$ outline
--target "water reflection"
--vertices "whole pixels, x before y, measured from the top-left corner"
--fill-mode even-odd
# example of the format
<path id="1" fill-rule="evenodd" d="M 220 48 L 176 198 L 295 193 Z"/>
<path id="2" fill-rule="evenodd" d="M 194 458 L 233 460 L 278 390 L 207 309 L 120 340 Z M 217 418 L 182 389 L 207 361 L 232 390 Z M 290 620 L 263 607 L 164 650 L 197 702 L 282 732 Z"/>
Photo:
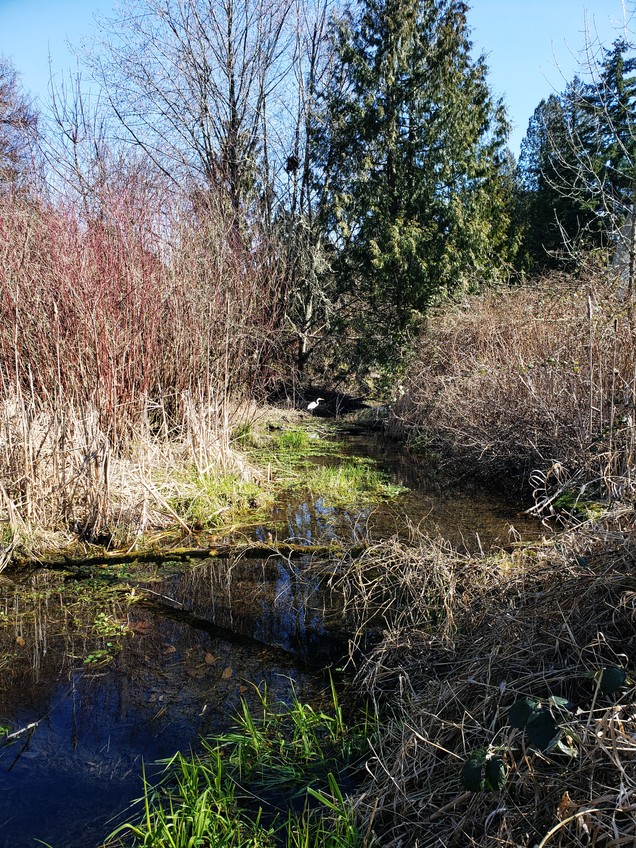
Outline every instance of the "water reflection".
<path id="1" fill-rule="evenodd" d="M 452 484 L 442 475 L 437 475 L 433 466 L 417 460 L 398 445 L 382 436 L 349 436 L 345 444 L 345 455 L 370 457 L 393 484 L 409 489 L 395 499 L 372 506 L 346 509 L 332 506 L 321 497 L 313 499 L 306 492 L 304 497 L 296 493 L 274 511 L 271 522 L 279 527 L 278 537 L 297 542 L 321 544 L 342 540 L 354 544 L 364 540 L 385 538 L 395 535 L 409 537 L 414 527 L 431 537 L 442 536 L 455 546 L 472 552 L 497 546 L 506 546 L 519 535 L 526 539 L 538 537 L 544 532 L 541 524 L 523 513 L 525 505 L 521 491 L 503 492 L 489 491 L 470 480 Z M 261 527 L 255 532 L 258 541 L 267 541 L 272 535 L 271 527 Z M 334 465 L 342 461 L 339 457 L 326 456 L 314 459 L 322 464 Z"/>
<path id="2" fill-rule="evenodd" d="M 0 722 L 16 735 L 9 745 L 0 746 L 0 847 L 21 848 L 41 839 L 58 848 L 89 848 L 98 844 L 115 823 L 110 819 L 141 793 L 141 760 L 152 774 L 152 762 L 197 744 L 198 737 L 228 728 L 243 696 L 250 700 L 254 691 L 247 681 L 266 684 L 273 697 L 288 700 L 293 686 L 302 697 L 310 697 L 323 682 L 285 653 L 263 645 L 230 643 L 186 623 L 173 621 L 145 608 L 108 599 L 108 621 L 123 623 L 121 637 L 96 635 L 94 621 L 101 621 L 95 602 L 66 593 L 63 580 L 58 575 L 42 572 L 26 581 L 27 585 L 0 584 L 0 608 L 19 613 L 0 628 L 0 656 L 6 659 L 0 671 Z M 258 599 L 253 586 L 241 612 L 242 586 L 231 581 L 217 563 L 205 563 L 184 574 L 182 580 L 170 575 L 160 587 L 174 591 L 175 598 L 192 599 L 199 616 L 216 615 L 235 626 L 248 628 L 247 604 Z M 265 641 L 268 626 L 284 623 L 291 643 L 306 624 L 300 615 L 287 616 L 280 610 L 269 615 L 265 592 L 258 602 L 263 617 L 257 628 Z M 101 651 L 114 650 L 114 659 L 100 666 Z M 294 605 L 300 610 L 303 594 L 294 595 Z M 98 659 L 93 664 L 84 662 L 91 655 Z"/>

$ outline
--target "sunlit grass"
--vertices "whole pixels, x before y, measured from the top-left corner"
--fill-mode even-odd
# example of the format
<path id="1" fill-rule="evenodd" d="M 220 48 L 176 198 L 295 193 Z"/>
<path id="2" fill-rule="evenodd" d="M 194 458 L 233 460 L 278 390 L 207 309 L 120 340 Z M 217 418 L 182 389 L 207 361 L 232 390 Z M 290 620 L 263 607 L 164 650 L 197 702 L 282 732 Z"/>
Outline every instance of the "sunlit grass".
<path id="1" fill-rule="evenodd" d="M 326 505 L 344 508 L 359 505 L 367 505 L 376 501 L 393 498 L 407 489 L 391 483 L 388 476 L 375 468 L 373 460 L 359 457 L 343 457 L 343 444 L 329 439 L 329 430 L 323 426 L 309 428 L 299 427 L 287 429 L 277 434 L 266 448 L 255 451 L 249 456 L 261 464 L 266 464 L 274 484 L 289 491 L 306 490 L 312 497 L 321 499 Z M 326 464 L 317 464 L 316 459 L 320 457 L 328 457 Z"/>
<path id="2" fill-rule="evenodd" d="M 372 725 L 366 720 L 354 727 L 346 724 L 333 687 L 330 710 L 318 710 L 295 699 L 290 706 L 282 708 L 269 703 L 267 693 L 259 693 L 258 711 L 251 711 L 244 702 L 234 730 L 206 742 L 200 755 L 177 754 L 167 763 L 164 779 L 155 787 L 144 779 L 143 813 L 139 821 L 124 823 L 108 838 L 106 845 L 159 846 L 163 848 L 185 848 L 208 845 L 223 848 L 320 848 L 355 848 L 361 844 L 352 809 L 343 789 L 341 776 L 358 762 Z"/>
<path id="3" fill-rule="evenodd" d="M 342 450 L 342 445 L 330 439 L 327 430 L 323 427 L 319 428 L 291 427 L 270 435 L 260 447 L 247 451 L 248 459 L 263 469 L 274 487 L 281 488 L 288 488 L 306 476 L 306 469 L 311 467 L 313 457 L 338 455 Z"/>
<path id="4" fill-rule="evenodd" d="M 176 481 L 176 492 L 168 501 L 171 508 L 190 526 L 196 529 L 215 528 L 253 518 L 262 509 L 271 502 L 272 494 L 266 487 L 253 480 L 247 479 L 232 473 L 209 473 L 199 474 L 193 470 L 189 477 Z"/>
<path id="5" fill-rule="evenodd" d="M 407 489 L 391 483 L 386 475 L 374 468 L 370 460 L 353 457 L 335 466 L 312 466 L 302 484 L 316 498 L 321 497 L 328 505 L 345 507 L 354 504 L 366 504 L 371 502 L 395 497 Z"/>

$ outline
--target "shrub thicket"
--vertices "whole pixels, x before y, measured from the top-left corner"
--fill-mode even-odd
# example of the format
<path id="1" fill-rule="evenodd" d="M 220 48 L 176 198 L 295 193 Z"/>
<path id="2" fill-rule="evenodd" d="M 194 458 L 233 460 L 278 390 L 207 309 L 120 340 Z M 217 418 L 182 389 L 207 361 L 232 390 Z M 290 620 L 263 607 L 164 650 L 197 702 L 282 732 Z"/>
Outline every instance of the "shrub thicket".
<path id="1" fill-rule="evenodd" d="M 538 498 L 547 502 L 551 479 L 561 486 L 585 485 L 615 499 L 632 496 L 635 441 L 634 418 L 636 394 L 635 341 L 619 282 L 603 274 L 583 280 L 555 274 L 530 285 L 489 291 L 430 317 L 421 338 L 403 398 L 396 405 L 393 429 L 441 446 L 449 454 L 471 461 L 484 473 L 494 477 L 540 470 L 535 480 Z"/>
<path id="2" fill-rule="evenodd" d="M 23 519 L 48 527 L 71 526 L 93 536 L 108 519 L 114 483 L 123 460 L 139 460 L 128 485 L 158 463 L 157 446 L 186 446 L 187 459 L 202 469 L 228 461 L 231 411 L 242 398 L 263 396 L 275 375 L 280 350 L 281 274 L 271 257 L 277 255 L 265 239 L 247 241 L 220 205 L 209 201 L 176 207 L 132 182 L 114 192 L 105 189 L 94 212 L 79 204 L 48 204 L 6 195 L 0 198 L 0 453 L 1 507 L 16 528 Z"/>

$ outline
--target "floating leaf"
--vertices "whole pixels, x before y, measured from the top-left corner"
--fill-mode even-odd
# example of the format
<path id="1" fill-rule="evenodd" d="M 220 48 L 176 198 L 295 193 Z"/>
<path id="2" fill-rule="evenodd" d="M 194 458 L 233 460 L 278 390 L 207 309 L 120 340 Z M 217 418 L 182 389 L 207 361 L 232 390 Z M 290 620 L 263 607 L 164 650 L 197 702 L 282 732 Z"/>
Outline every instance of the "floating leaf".
<path id="1" fill-rule="evenodd" d="M 226 667 L 223 672 L 222 674 L 222 678 L 223 680 L 227 680 L 231 678 L 233 674 L 233 669 L 230 667 Z"/>
<path id="2" fill-rule="evenodd" d="M 505 784 L 507 775 L 507 770 L 505 762 L 501 756 L 496 755 L 486 760 L 485 769 L 485 784 L 488 789 L 492 791 L 500 791 Z"/>
<path id="3" fill-rule="evenodd" d="M 549 710 L 545 708 L 541 708 L 528 718 L 526 726 L 526 732 L 530 743 L 540 750 L 545 751 L 560 736 L 561 732 Z"/>
<path id="4" fill-rule="evenodd" d="M 484 750 L 477 750 L 464 762 L 461 772 L 460 778 L 462 786 L 466 789 L 473 792 L 483 791 L 485 785 L 484 766 L 486 754 Z"/>
<path id="5" fill-rule="evenodd" d="M 526 698 L 515 702 L 511 707 L 508 714 L 508 720 L 511 727 L 521 729 L 525 728 L 529 719 L 532 715 L 536 714 L 539 704 L 536 700 Z"/>
<path id="6" fill-rule="evenodd" d="M 611 694 L 621 688 L 625 683 L 627 679 L 627 674 L 624 669 L 616 667 L 609 667 L 602 670 L 600 678 L 599 689 L 604 694 Z"/>

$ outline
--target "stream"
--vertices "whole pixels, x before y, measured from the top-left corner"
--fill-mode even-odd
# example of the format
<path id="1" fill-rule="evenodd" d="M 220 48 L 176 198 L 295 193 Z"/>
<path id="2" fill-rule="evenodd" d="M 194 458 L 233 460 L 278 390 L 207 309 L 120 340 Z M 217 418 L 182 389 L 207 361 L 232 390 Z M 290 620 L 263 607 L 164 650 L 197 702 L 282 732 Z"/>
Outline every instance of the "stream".
<path id="1" fill-rule="evenodd" d="M 161 769 L 157 761 L 197 747 L 197 739 L 229 729 L 242 697 L 256 702 L 255 686 L 266 686 L 273 700 L 287 701 L 294 691 L 303 701 L 314 699 L 326 688 L 325 666 L 343 655 L 347 637 L 335 626 L 338 601 L 318 579 L 307 578 L 303 562 L 272 558 L 265 560 L 206 560 L 184 564 L 167 563 L 129 573 L 124 566 L 110 574 L 110 581 L 72 580 L 65 574 L 47 570 L 0 575 L 0 730 L 7 735 L 0 745 L 0 848 L 33 848 L 40 840 L 55 848 L 95 848 L 122 820 L 130 817 L 129 805 L 142 795 L 142 763 L 151 782 Z M 520 514 L 521 503 L 468 485 L 451 491 L 398 447 L 371 436 L 351 436 L 346 438 L 348 453 L 374 458 L 395 483 L 409 487 L 409 492 L 377 507 L 346 511 L 330 508 L 319 498 L 312 502 L 299 496 L 277 507 L 269 522 L 255 530 L 255 539 L 266 539 L 275 531 L 278 538 L 317 543 L 341 539 L 346 542 L 408 532 L 413 525 L 472 550 L 509 543 L 512 534 L 527 538 L 539 533 L 536 523 Z M 158 600 L 157 605 L 129 603 L 125 582 L 132 580 Z"/>

